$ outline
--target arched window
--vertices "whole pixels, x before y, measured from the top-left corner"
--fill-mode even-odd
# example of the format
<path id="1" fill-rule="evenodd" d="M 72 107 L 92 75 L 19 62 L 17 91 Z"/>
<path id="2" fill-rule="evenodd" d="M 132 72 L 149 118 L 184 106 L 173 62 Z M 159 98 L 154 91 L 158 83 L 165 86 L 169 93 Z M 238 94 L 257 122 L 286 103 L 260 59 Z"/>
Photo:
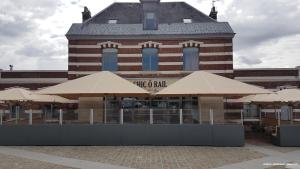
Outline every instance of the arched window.
<path id="1" fill-rule="evenodd" d="M 105 48 L 104 50 L 103 48 L 102 57 L 102 70 L 105 71 L 117 71 L 118 69 L 118 61 L 117 56 L 118 50 L 114 48 Z"/>
<path id="2" fill-rule="evenodd" d="M 157 71 L 158 69 L 158 49 L 156 48 L 144 48 L 142 52 L 142 58 L 143 70 L 146 71 Z"/>

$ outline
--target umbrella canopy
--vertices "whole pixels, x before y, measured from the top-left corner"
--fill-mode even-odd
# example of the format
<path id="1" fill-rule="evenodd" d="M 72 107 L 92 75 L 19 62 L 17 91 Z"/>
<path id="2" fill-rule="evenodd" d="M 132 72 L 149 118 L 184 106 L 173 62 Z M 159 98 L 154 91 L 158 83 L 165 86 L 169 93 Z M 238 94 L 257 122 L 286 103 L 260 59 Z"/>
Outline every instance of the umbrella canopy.
<path id="1" fill-rule="evenodd" d="M 60 84 L 50 87 L 38 91 L 39 94 L 44 94 L 57 95 L 62 96 L 68 98 L 91 97 L 114 96 L 146 96 L 150 94 L 149 92 L 135 85 L 127 80 L 122 78 L 118 76 L 113 73 L 106 71 L 101 72 L 97 73 L 86 76 Z"/>
<path id="2" fill-rule="evenodd" d="M 287 102 L 300 102 L 300 90 L 298 89 L 286 89 L 284 90 L 278 91 L 277 94 Z"/>
<path id="3" fill-rule="evenodd" d="M 35 96 L 30 94 L 32 93 L 28 90 L 21 88 L 11 88 L 1 91 L 0 92 L 0 101 L 21 101 L 19 102 L 26 101 L 32 101 L 35 97 Z"/>
<path id="4" fill-rule="evenodd" d="M 52 103 L 75 103 L 75 101 L 70 100 L 63 98 L 59 96 L 45 95 L 40 95 L 36 94 L 33 92 L 32 91 L 21 88 L 10 88 L 3 91 L 0 91 L 0 101 L 22 102 L 30 101 L 33 102 Z"/>
<path id="5" fill-rule="evenodd" d="M 249 103 L 253 102 L 254 103 L 264 103 L 281 102 L 285 102 L 285 100 L 279 96 L 279 95 L 275 93 L 270 93 L 272 94 L 264 94 L 252 95 L 246 96 L 237 100 L 236 102 Z"/>
<path id="6" fill-rule="evenodd" d="M 231 79 L 203 71 L 197 71 L 193 73 L 174 83 L 173 84 L 157 93 L 155 95 L 168 96 L 244 96 L 254 94 L 262 94 L 271 93 L 270 91 L 251 85 L 247 84 Z"/>

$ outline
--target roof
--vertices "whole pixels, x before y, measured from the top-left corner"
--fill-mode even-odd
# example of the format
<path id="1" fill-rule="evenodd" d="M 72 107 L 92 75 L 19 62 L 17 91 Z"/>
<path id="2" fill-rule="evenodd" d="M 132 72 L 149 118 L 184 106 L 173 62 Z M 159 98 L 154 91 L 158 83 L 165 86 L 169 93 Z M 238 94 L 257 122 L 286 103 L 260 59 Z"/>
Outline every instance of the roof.
<path id="1" fill-rule="evenodd" d="M 67 34 L 67 36 L 74 36 L 78 35 L 83 36 L 83 35 L 90 36 L 118 36 L 135 35 L 139 36 L 160 35 L 199 35 L 206 36 L 219 34 L 217 35 L 226 35 L 231 36 L 235 33 L 227 22 L 207 22 L 203 23 L 194 23 L 186 24 L 182 23 L 164 24 L 158 24 L 158 30 L 143 30 L 143 24 L 88 24 L 83 26 L 82 24 L 73 24 Z"/>
<path id="2" fill-rule="evenodd" d="M 149 95 L 149 92 L 135 85 L 127 80 L 120 77 L 111 72 L 105 71 L 101 71 L 103 72 L 96 73 L 63 83 L 50 87 L 41 90 L 36 93 L 40 94 L 44 94 L 57 95 L 62 96 L 68 98 L 91 97 L 112 96 L 144 96 Z"/>
<path id="3" fill-rule="evenodd" d="M 157 95 L 166 96 L 239 96 L 255 94 L 264 94 L 271 93 L 270 91 L 255 86 L 240 82 L 236 80 L 231 79 L 203 71 L 195 71 L 195 72 L 183 78 L 172 84 L 168 87 L 164 89 L 157 93 Z"/>
<path id="4" fill-rule="evenodd" d="M 141 3 L 121 3 L 117 2 L 119 3 L 114 3 L 102 11 L 97 14 L 87 21 L 88 23 L 101 24 L 105 24 L 110 19 L 118 19 L 118 24 L 139 24 L 143 23 L 143 9 Z M 200 22 L 217 22 L 205 14 L 184 2 L 160 2 L 158 8 L 158 17 L 159 23 L 181 23 L 183 18 L 189 18 L 193 20 L 193 22 L 199 23 Z"/>
<path id="5" fill-rule="evenodd" d="M 160 2 L 157 9 L 158 26 L 158 30 L 148 31 L 150 30 L 143 30 L 143 8 L 141 3 L 114 3 L 94 16 L 83 23 L 73 24 L 66 35 L 68 38 L 75 37 L 89 36 L 97 38 L 104 36 L 121 36 L 138 36 L 161 35 L 194 35 L 196 34 L 210 36 L 214 34 L 235 36 L 233 30 L 227 22 L 218 22 L 195 8 L 184 2 Z M 118 19 L 118 24 L 108 24 L 109 19 Z M 183 23 L 184 18 L 192 19 L 193 23 L 189 24 Z"/>

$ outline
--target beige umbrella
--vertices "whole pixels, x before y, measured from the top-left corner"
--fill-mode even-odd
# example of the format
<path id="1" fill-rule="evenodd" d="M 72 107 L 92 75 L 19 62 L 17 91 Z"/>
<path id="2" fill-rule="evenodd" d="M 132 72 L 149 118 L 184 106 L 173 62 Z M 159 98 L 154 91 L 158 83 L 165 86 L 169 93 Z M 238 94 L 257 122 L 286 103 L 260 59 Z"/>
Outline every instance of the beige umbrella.
<path id="1" fill-rule="evenodd" d="M 17 87 L 15 88 L 11 88 L 1 91 L 0 92 L 0 101 L 7 102 L 31 102 L 50 103 L 76 103 L 76 101 L 70 100 L 59 96 L 49 95 L 40 95 L 33 92 L 29 90 L 22 88 Z"/>
<path id="2" fill-rule="evenodd" d="M 249 103 L 253 102 L 254 103 L 264 103 L 281 102 L 285 102 L 285 100 L 277 94 L 276 93 L 272 93 L 270 94 L 262 94 L 252 95 L 246 96 L 237 100 L 236 102 Z"/>
<path id="3" fill-rule="evenodd" d="M 278 91 L 277 94 L 287 102 L 300 102 L 300 90 L 298 89 L 286 89 L 284 90 Z"/>
<path id="4" fill-rule="evenodd" d="M 149 92 L 135 85 L 127 80 L 122 78 L 118 76 L 113 73 L 106 71 L 101 72 L 86 76 L 60 84 L 40 90 L 36 93 L 43 94 L 57 95 L 68 98 L 91 97 L 114 96 L 145 96 L 149 95 Z"/>
<path id="5" fill-rule="evenodd" d="M 242 96 L 254 94 L 262 94 L 271 93 L 270 91 L 251 85 L 247 84 L 231 79 L 203 71 L 197 71 L 193 73 L 174 83 L 173 84 L 157 93 L 155 95 L 168 96 Z"/>

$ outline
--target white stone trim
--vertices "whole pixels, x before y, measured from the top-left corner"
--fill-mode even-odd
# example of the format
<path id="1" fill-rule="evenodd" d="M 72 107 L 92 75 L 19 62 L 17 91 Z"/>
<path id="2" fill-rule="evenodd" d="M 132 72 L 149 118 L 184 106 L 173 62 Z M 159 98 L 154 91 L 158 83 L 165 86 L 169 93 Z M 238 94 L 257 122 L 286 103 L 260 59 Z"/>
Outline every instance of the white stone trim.
<path id="1" fill-rule="evenodd" d="M 202 44 L 201 47 L 220 47 L 233 46 L 233 44 L 231 43 L 223 43 L 221 44 Z"/>
<path id="2" fill-rule="evenodd" d="M 120 48 L 124 49 L 131 48 L 137 49 L 141 49 L 142 47 L 143 46 L 135 45 L 120 45 L 119 48 L 122 49 Z"/>
<path id="3" fill-rule="evenodd" d="M 171 65 L 183 65 L 183 62 L 159 62 L 159 65 L 166 65 L 164 66 Z"/>
<path id="4" fill-rule="evenodd" d="M 244 82 L 268 82 L 285 81 L 299 81 L 298 76 L 261 76 L 257 77 L 259 76 L 252 77 L 254 76 L 250 77 L 250 76 L 248 77 L 236 77 L 233 79 L 238 80 Z"/>
<path id="5" fill-rule="evenodd" d="M 69 64 L 67 65 L 72 66 L 100 66 L 103 64 L 99 62 L 69 62 Z"/>
<path id="6" fill-rule="evenodd" d="M 183 55 L 183 53 L 159 53 L 158 56 L 161 57 L 182 57 Z"/>
<path id="7" fill-rule="evenodd" d="M 22 83 L 27 84 L 36 83 L 40 83 L 44 84 L 49 83 L 53 83 L 55 84 L 64 82 L 68 80 L 67 78 L 3 78 L 1 79 L 0 80 L 0 84 L 11 84 Z"/>
<path id="8" fill-rule="evenodd" d="M 140 62 L 133 62 L 127 63 L 119 62 L 118 65 L 121 66 L 142 66 L 142 63 Z"/>
<path id="9" fill-rule="evenodd" d="M 192 73 L 192 71 L 118 71 L 115 73 L 122 74 L 175 74 L 188 73 Z M 70 71 L 67 73 L 72 74 L 80 74 L 85 75 L 100 72 L 98 71 Z M 203 70 L 211 73 L 217 73 L 232 74 L 233 72 L 233 70 Z"/>
<path id="10" fill-rule="evenodd" d="M 200 47 L 220 47 L 233 46 L 233 44 L 232 43 L 228 43 L 212 44 L 206 44 L 199 42 L 200 44 L 201 43 Z M 68 45 L 69 48 L 101 48 L 101 46 L 99 45 Z M 190 43 L 188 42 L 183 42 L 177 45 L 162 45 L 164 44 L 159 45 L 159 48 L 181 48 L 183 47 L 183 43 Z M 134 48 L 139 49 L 143 47 L 140 45 L 123 45 L 119 43 L 116 44 L 118 44 L 118 48 L 126 49 L 127 48 Z M 197 44 L 198 42 L 195 41 Z"/>
<path id="11" fill-rule="evenodd" d="M 233 55 L 233 52 L 215 52 L 205 53 L 201 53 L 201 50 L 200 52 L 200 56 L 216 56 L 229 55 Z"/>
<path id="12" fill-rule="evenodd" d="M 118 57 L 142 57 L 142 54 L 118 54 Z"/>
<path id="13" fill-rule="evenodd" d="M 101 46 L 99 47 L 103 49 L 104 48 L 117 48 L 122 45 L 119 43 L 114 42 L 110 41 L 108 41 L 106 42 L 98 43 L 97 45 Z"/>
<path id="14" fill-rule="evenodd" d="M 148 42 L 139 43 L 138 46 L 140 46 L 142 48 L 161 48 L 159 47 L 163 44 L 162 43 L 151 41 L 146 41 Z"/>
<path id="15" fill-rule="evenodd" d="M 102 54 L 81 54 L 69 53 L 69 57 L 102 57 Z"/>
<path id="16" fill-rule="evenodd" d="M 200 61 L 199 64 L 202 65 L 208 65 L 223 64 L 233 64 L 233 61 Z"/>
<path id="17" fill-rule="evenodd" d="M 180 44 L 183 48 L 190 47 L 201 47 L 202 44 L 203 46 L 203 42 L 191 40 L 187 41 L 179 43 L 179 46 Z"/>

